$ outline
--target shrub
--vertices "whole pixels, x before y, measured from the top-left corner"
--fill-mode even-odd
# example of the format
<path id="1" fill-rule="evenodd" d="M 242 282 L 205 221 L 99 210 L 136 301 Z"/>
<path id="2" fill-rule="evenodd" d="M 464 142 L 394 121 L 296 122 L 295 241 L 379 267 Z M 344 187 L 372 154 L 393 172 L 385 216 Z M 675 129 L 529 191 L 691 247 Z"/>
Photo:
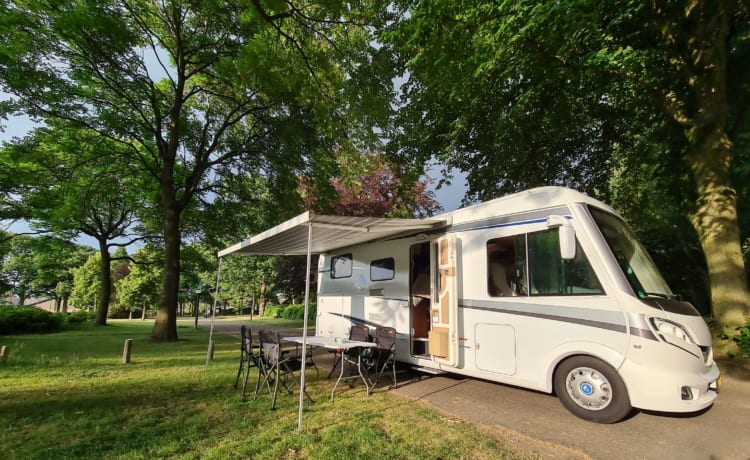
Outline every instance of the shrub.
<path id="1" fill-rule="evenodd" d="M 63 322 L 62 317 L 37 308 L 20 306 L 0 306 L 0 334 L 18 334 L 41 333 L 54 332 L 60 330 Z"/>
<path id="2" fill-rule="evenodd" d="M 279 305 L 267 306 L 264 312 L 264 317 L 275 317 L 293 320 L 300 320 L 304 319 L 304 304 L 296 304 L 292 305 Z M 308 316 L 310 318 L 315 318 L 316 312 L 316 304 L 312 301 L 310 304 L 310 310 Z"/>
<path id="3" fill-rule="evenodd" d="M 132 318 L 140 318 L 142 314 L 142 308 L 128 308 L 120 306 L 110 306 L 108 313 L 108 318 L 113 319 L 127 319 L 131 317 L 131 310 L 132 312 Z"/>
<path id="4" fill-rule="evenodd" d="M 738 344 L 740 350 L 739 351 L 741 356 L 746 358 L 750 358 L 750 319 L 746 325 L 738 329 L 738 333 L 731 338 Z"/>
<path id="5" fill-rule="evenodd" d="M 67 315 L 63 313 L 59 314 L 62 316 L 64 322 L 68 324 L 78 324 L 86 322 L 91 321 L 95 318 L 95 313 L 84 310 L 78 310 Z"/>
<path id="6" fill-rule="evenodd" d="M 304 319 L 304 304 L 296 304 L 285 307 L 281 310 L 280 315 L 282 318 L 287 319 L 300 320 Z M 316 303 L 310 303 L 310 309 L 308 314 L 308 318 L 314 318 L 316 313 Z"/>
<path id="7" fill-rule="evenodd" d="M 279 317 L 282 307 L 277 305 L 271 306 L 267 305 L 264 311 L 263 317 Z"/>

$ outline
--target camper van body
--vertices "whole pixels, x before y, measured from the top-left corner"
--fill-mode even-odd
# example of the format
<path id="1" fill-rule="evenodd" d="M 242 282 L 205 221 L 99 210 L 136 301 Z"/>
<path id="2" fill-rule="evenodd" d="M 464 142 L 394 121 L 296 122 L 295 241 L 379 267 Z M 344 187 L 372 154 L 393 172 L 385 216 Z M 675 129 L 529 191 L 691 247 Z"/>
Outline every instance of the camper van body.
<path id="1" fill-rule="evenodd" d="M 411 231 L 326 252 L 319 257 L 316 326 L 316 335 L 346 337 L 352 324 L 394 327 L 397 331 L 396 360 L 419 368 L 444 371 L 556 394 L 570 411 L 581 417 L 600 422 L 614 422 L 624 417 L 632 407 L 663 412 L 695 412 L 710 406 L 718 395 L 719 371 L 713 359 L 709 329 L 693 306 L 674 297 L 651 261 L 617 213 L 605 204 L 571 189 L 544 186 L 436 216 L 445 224 L 425 232 Z M 493 278 L 496 264 L 505 267 L 500 285 Z"/>

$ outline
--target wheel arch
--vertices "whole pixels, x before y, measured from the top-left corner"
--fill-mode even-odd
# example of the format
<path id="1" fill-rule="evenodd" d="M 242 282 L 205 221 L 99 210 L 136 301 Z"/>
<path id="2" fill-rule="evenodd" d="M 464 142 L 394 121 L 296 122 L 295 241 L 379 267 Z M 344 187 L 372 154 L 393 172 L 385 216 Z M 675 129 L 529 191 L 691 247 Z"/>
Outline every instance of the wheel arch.
<path id="1" fill-rule="evenodd" d="M 555 349 L 550 354 L 549 365 L 546 371 L 546 376 L 544 380 L 544 386 L 547 393 L 554 393 L 554 376 L 560 364 L 567 359 L 576 356 L 587 356 L 598 359 L 606 363 L 615 369 L 619 373 L 619 369 L 625 360 L 625 356 L 617 350 L 601 344 L 592 342 L 571 342 L 561 345 Z M 627 389 L 627 382 L 623 381 Z"/>

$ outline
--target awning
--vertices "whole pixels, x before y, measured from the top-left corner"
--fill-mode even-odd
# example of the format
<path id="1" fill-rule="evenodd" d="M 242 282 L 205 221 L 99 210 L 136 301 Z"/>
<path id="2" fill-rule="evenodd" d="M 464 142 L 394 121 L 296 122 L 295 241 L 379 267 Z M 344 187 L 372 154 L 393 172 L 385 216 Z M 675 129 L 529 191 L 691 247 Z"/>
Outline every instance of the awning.
<path id="1" fill-rule="evenodd" d="M 449 221 L 442 219 L 421 219 L 387 218 L 317 215 L 310 212 L 306 212 L 300 215 L 259 234 L 252 236 L 246 240 L 218 252 L 219 257 L 235 254 L 258 255 L 306 255 L 309 249 L 311 253 L 317 254 L 373 240 L 404 234 L 436 229 L 447 225 Z M 308 242 L 310 225 L 312 228 L 311 241 Z"/>
<path id="2" fill-rule="evenodd" d="M 303 353 L 306 353 L 309 312 L 309 305 L 311 254 L 318 254 L 341 248 L 374 240 L 432 230 L 448 225 L 450 221 L 443 219 L 409 219 L 316 215 L 310 212 L 306 212 L 279 225 L 219 252 L 219 274 L 221 269 L 221 262 L 224 256 L 236 254 L 259 255 L 307 255 L 306 284 L 304 302 L 303 339 L 302 338 Z M 215 296 L 206 366 L 208 366 L 216 307 L 215 303 L 219 291 L 220 275 L 218 275 Z M 300 390 L 298 410 L 298 431 L 302 431 L 302 419 L 304 400 L 304 392 Z M 300 388 L 305 388 L 305 361 L 303 358 L 300 376 Z"/>

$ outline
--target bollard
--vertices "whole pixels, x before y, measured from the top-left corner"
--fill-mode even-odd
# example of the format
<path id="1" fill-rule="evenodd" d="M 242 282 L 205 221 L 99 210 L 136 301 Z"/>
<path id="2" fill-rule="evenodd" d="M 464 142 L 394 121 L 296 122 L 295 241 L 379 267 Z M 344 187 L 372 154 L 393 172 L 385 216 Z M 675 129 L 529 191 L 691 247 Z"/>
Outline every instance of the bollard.
<path id="1" fill-rule="evenodd" d="M 209 343 L 207 360 L 213 360 L 214 356 L 214 341 L 210 341 Z"/>
<path id="2" fill-rule="evenodd" d="M 124 365 L 130 363 L 131 359 L 131 355 L 133 339 L 126 339 L 124 346 L 122 361 Z"/>
<path id="3" fill-rule="evenodd" d="M 10 351 L 9 347 L 5 346 L 2 346 L 2 348 L 0 348 L 0 362 L 5 362 L 7 359 Z"/>

